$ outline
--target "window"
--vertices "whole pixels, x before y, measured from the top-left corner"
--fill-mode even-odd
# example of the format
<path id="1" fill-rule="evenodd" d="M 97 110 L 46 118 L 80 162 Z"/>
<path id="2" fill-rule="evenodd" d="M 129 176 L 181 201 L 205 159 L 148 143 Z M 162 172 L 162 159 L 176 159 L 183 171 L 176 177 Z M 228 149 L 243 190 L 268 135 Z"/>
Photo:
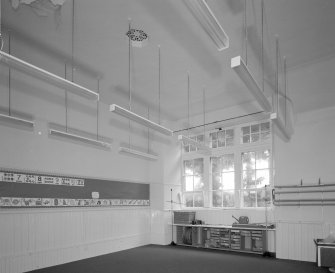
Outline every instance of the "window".
<path id="1" fill-rule="evenodd" d="M 228 154 L 218 157 L 211 157 L 211 164 L 212 186 L 212 207 L 234 207 L 235 205 L 234 194 L 235 196 L 235 182 L 234 159 L 234 154 Z"/>
<path id="2" fill-rule="evenodd" d="M 183 145 L 184 149 L 184 152 L 193 152 L 198 150 L 194 145 L 186 144 Z M 199 135 L 190 137 L 189 138 L 201 143 L 204 143 L 204 135 Z"/>
<path id="3" fill-rule="evenodd" d="M 204 158 L 198 158 L 196 159 L 188 160 L 184 160 L 184 199 L 186 207 L 204 207 L 204 198 L 203 194 L 204 186 Z"/>
<path id="4" fill-rule="evenodd" d="M 182 188 L 182 197 L 184 206 L 190 208 L 206 207 L 221 208 L 263 208 L 271 205 L 272 197 L 271 189 L 272 177 L 272 130 L 271 122 L 267 120 L 265 121 L 255 122 L 248 124 L 238 125 L 220 129 L 216 129 L 205 134 L 190 137 L 199 142 L 203 142 L 208 139 L 211 150 L 210 155 L 201 152 L 191 145 L 185 144 L 181 146 L 183 159 L 181 163 L 183 169 Z"/>
<path id="5" fill-rule="evenodd" d="M 210 133 L 210 147 L 213 148 L 217 148 L 224 147 L 233 146 L 234 142 L 234 129 L 228 129 L 226 130 L 221 130 L 217 132 Z"/>
<path id="6" fill-rule="evenodd" d="M 245 144 L 246 143 L 255 143 L 268 140 L 270 137 L 270 123 L 268 122 L 264 122 L 266 123 L 255 124 L 248 126 L 242 127 L 241 130 L 241 143 Z"/>
<path id="7" fill-rule="evenodd" d="M 259 151 L 243 152 L 241 156 L 242 162 L 242 178 L 241 193 L 243 207 L 263 207 L 266 205 L 264 201 L 269 200 L 269 192 L 264 188 L 270 184 L 270 150 L 262 150 L 264 151 Z"/>

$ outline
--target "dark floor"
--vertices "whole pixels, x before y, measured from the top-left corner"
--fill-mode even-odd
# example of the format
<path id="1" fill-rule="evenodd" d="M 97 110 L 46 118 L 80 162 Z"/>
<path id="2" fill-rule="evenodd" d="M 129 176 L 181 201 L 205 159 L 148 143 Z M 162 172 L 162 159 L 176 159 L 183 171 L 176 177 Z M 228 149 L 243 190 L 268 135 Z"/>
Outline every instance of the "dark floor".
<path id="1" fill-rule="evenodd" d="M 109 272 L 128 273 L 283 273 L 308 273 L 329 272 L 327 268 L 318 268 L 316 263 L 302 262 L 282 260 L 251 254 L 233 253 L 233 252 L 193 248 L 178 246 L 166 246 L 149 245 L 145 246 L 92 258 L 61 265 L 33 271 L 30 272 L 41 273 L 105 273 Z"/>

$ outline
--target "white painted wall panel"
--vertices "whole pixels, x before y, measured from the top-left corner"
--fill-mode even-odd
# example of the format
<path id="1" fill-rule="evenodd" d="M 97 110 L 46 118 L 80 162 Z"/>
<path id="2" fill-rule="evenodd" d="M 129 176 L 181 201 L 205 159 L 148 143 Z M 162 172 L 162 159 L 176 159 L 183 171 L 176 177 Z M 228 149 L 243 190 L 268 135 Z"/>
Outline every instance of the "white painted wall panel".
<path id="1" fill-rule="evenodd" d="M 6 273 L 21 272 L 68 262 L 134 247 L 150 243 L 150 214 L 150 208 L 111 208 L 97 209 L 89 208 L 79 209 L 34 209 L 2 210 L 0 212 L 1 231 L 0 236 L 0 273 Z"/>

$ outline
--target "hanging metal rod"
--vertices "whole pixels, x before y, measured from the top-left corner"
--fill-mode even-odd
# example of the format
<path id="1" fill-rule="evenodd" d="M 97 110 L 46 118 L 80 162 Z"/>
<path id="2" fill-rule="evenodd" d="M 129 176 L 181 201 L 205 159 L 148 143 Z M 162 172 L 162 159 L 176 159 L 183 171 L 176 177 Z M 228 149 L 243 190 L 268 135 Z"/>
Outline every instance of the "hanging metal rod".
<path id="1" fill-rule="evenodd" d="M 289 194 L 304 193 L 318 193 L 331 192 L 335 192 L 335 190 L 306 190 L 302 191 L 276 191 L 273 193 L 278 194 Z"/>
<path id="2" fill-rule="evenodd" d="M 333 184 L 325 184 L 309 185 L 287 185 L 279 186 L 275 186 L 275 189 L 288 188 L 303 188 L 320 187 L 328 187 L 335 186 L 334 182 Z"/>
<path id="3" fill-rule="evenodd" d="M 300 202 L 335 202 L 335 198 L 326 198 L 322 199 L 320 198 L 316 198 L 314 199 L 280 199 L 273 201 L 277 203 L 279 202 L 280 203 Z"/>
<path id="4" fill-rule="evenodd" d="M 277 206 L 335 206 L 335 203 L 322 203 L 324 202 L 316 203 L 286 203 L 282 204 L 280 203 L 274 202 L 274 205 Z"/>
<path id="5" fill-rule="evenodd" d="M 172 132 L 175 133 L 180 132 L 192 129 L 194 129 L 205 126 L 215 124 L 222 122 L 233 120 L 240 118 L 241 118 L 258 114 L 263 113 L 265 113 L 265 111 L 257 111 L 259 112 L 249 113 L 251 114 L 242 115 L 230 118 L 220 120 L 203 124 L 187 128 L 181 129 Z"/>

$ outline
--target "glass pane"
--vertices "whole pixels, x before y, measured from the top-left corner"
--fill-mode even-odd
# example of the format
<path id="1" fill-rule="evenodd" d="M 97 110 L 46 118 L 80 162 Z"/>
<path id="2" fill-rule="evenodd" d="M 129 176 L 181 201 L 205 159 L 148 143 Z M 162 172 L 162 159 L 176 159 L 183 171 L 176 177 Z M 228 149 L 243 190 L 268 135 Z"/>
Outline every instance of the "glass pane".
<path id="1" fill-rule="evenodd" d="M 217 133 L 215 132 L 213 133 L 211 133 L 210 136 L 211 140 L 217 140 Z"/>
<path id="2" fill-rule="evenodd" d="M 258 190 L 257 193 L 257 207 L 261 207 L 270 206 L 271 204 L 271 192 L 268 190 Z"/>
<path id="3" fill-rule="evenodd" d="M 248 126 L 240 128 L 242 129 L 242 135 L 250 134 L 250 126 Z"/>
<path id="4" fill-rule="evenodd" d="M 224 131 L 219 131 L 217 134 L 218 138 L 221 139 L 225 139 L 225 131 L 223 130 Z"/>
<path id="5" fill-rule="evenodd" d="M 195 151 L 196 151 L 196 147 L 192 145 L 190 145 L 190 152 Z"/>
<path id="6" fill-rule="evenodd" d="M 246 153 L 242 153 L 242 170 L 251 170 L 255 169 L 255 152 L 244 152 Z"/>
<path id="7" fill-rule="evenodd" d="M 187 207 L 193 207 L 193 193 L 184 193 L 184 199 L 186 208 Z"/>
<path id="8" fill-rule="evenodd" d="M 195 190 L 193 188 L 193 176 L 186 176 L 184 177 L 185 181 L 185 191 L 191 191 Z"/>
<path id="9" fill-rule="evenodd" d="M 233 140 L 234 136 L 234 129 L 229 129 L 227 130 L 226 131 L 226 138 L 232 138 Z"/>
<path id="10" fill-rule="evenodd" d="M 261 123 L 261 131 L 263 132 L 271 130 L 270 129 L 270 123 L 268 122 L 264 123 Z"/>
<path id="11" fill-rule="evenodd" d="M 201 143 L 205 142 L 204 141 L 204 135 L 198 135 L 197 137 L 197 141 Z"/>
<path id="12" fill-rule="evenodd" d="M 224 191 L 223 194 L 223 207 L 234 207 L 235 205 L 235 198 L 234 191 Z"/>
<path id="13" fill-rule="evenodd" d="M 203 190 L 204 186 L 203 177 L 199 176 L 194 176 L 194 190 Z"/>
<path id="14" fill-rule="evenodd" d="M 212 148 L 217 148 L 217 141 L 213 141 L 212 144 Z"/>
<path id="15" fill-rule="evenodd" d="M 211 169 L 212 173 L 217 173 L 221 171 L 220 168 L 220 158 L 218 157 L 211 157 Z"/>
<path id="16" fill-rule="evenodd" d="M 229 172 L 225 173 L 222 173 L 222 185 L 224 189 L 234 189 L 235 187 L 235 183 L 234 176 L 235 178 L 234 172 Z"/>
<path id="17" fill-rule="evenodd" d="M 226 146 L 233 146 L 234 143 L 234 139 L 232 138 L 226 138 Z"/>
<path id="18" fill-rule="evenodd" d="M 251 136 L 249 137 L 251 137 L 250 141 L 251 143 L 258 142 L 260 137 L 259 134 L 259 133 L 255 134 L 251 134 Z"/>
<path id="19" fill-rule="evenodd" d="M 203 159 L 201 158 L 197 158 L 199 159 L 195 159 L 194 162 L 194 174 L 197 175 L 202 175 L 203 173 L 203 167 L 204 169 L 203 163 Z"/>
<path id="20" fill-rule="evenodd" d="M 255 186 L 255 171 L 251 170 L 247 171 L 243 171 L 242 176 L 242 188 L 246 189 L 249 188 L 254 188 Z"/>
<path id="21" fill-rule="evenodd" d="M 194 206 L 197 207 L 203 207 L 204 205 L 203 194 L 201 193 L 194 193 Z"/>
<path id="22" fill-rule="evenodd" d="M 244 135 L 242 139 L 242 143 L 250 143 L 250 135 Z"/>
<path id="23" fill-rule="evenodd" d="M 270 180 L 269 169 L 264 169 L 266 170 L 257 170 L 256 173 L 256 188 L 262 188 L 266 186 L 264 185 L 268 185 L 270 184 Z"/>
<path id="24" fill-rule="evenodd" d="M 225 140 L 224 139 L 222 140 L 218 140 L 218 147 L 225 147 Z"/>
<path id="25" fill-rule="evenodd" d="M 264 150 L 266 151 L 260 151 L 256 153 L 256 168 L 259 169 L 264 169 L 269 168 L 270 162 L 270 151 L 268 150 Z"/>
<path id="26" fill-rule="evenodd" d="M 212 177 L 212 184 L 213 190 L 220 190 L 222 189 L 221 176 L 218 174 L 213 174 Z"/>
<path id="27" fill-rule="evenodd" d="M 213 207 L 221 207 L 222 205 L 222 191 L 213 191 L 212 197 L 213 203 Z"/>
<path id="28" fill-rule="evenodd" d="M 185 160 L 184 163 L 184 174 L 189 175 L 193 175 L 193 166 L 192 162 L 193 164 L 192 160 Z"/>
<path id="29" fill-rule="evenodd" d="M 259 124 L 254 124 L 256 125 L 252 125 L 251 128 L 251 133 L 258 133 L 260 129 L 260 128 Z"/>
<path id="30" fill-rule="evenodd" d="M 269 139 L 270 137 L 270 132 L 269 131 L 267 132 L 262 132 L 261 135 L 261 140 L 263 140 L 264 141 Z"/>
<path id="31" fill-rule="evenodd" d="M 228 154 L 221 157 L 223 158 L 222 163 L 222 171 L 234 171 L 234 154 Z"/>
<path id="32" fill-rule="evenodd" d="M 255 207 L 256 205 L 256 191 L 243 191 L 243 206 L 246 207 Z"/>
<path id="33" fill-rule="evenodd" d="M 187 152 L 189 152 L 189 145 L 185 145 L 184 147 L 184 151 Z"/>

